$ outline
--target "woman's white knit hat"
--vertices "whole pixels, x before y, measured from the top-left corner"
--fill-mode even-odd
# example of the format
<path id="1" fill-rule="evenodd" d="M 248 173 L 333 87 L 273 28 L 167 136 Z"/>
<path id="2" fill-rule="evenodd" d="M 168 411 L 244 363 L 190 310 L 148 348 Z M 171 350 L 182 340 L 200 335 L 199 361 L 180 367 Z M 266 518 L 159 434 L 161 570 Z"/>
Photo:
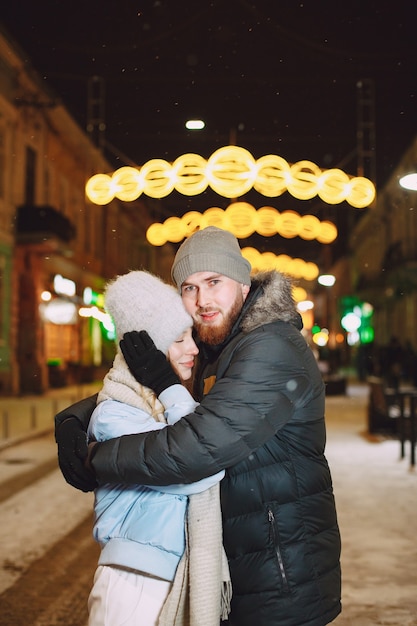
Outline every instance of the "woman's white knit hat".
<path id="1" fill-rule="evenodd" d="M 209 271 L 224 275 L 242 284 L 251 285 L 251 265 L 243 256 L 237 239 L 231 232 L 212 226 L 196 232 L 183 242 L 176 254 L 172 268 L 172 277 L 179 290 L 185 280 L 194 273 Z"/>
<path id="2" fill-rule="evenodd" d="M 115 324 L 118 342 L 123 338 L 124 333 L 134 330 L 146 330 L 158 349 L 167 354 L 169 348 L 182 334 L 185 330 L 191 327 L 193 322 L 191 316 L 186 312 L 180 296 L 173 286 L 167 284 L 157 277 L 145 271 L 130 271 L 129 273 L 117 277 L 108 283 L 105 290 L 105 305 Z"/>

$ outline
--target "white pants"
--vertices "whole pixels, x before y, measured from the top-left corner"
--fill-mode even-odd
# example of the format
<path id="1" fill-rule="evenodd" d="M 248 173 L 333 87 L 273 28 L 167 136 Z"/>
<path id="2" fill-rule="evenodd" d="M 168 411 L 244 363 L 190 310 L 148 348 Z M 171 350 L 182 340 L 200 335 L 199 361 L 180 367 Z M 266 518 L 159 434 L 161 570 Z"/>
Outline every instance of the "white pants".
<path id="1" fill-rule="evenodd" d="M 89 618 L 88 626 L 157 626 L 158 617 L 173 583 L 134 572 L 115 568 L 108 566 L 98 566 L 95 574 L 93 586 L 88 601 Z"/>

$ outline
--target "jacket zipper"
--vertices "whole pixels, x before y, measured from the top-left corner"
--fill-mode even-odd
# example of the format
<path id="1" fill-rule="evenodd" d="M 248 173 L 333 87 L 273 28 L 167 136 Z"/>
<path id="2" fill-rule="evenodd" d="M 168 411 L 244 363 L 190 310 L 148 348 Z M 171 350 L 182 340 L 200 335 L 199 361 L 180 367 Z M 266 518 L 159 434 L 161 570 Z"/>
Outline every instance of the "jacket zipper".
<path id="1" fill-rule="evenodd" d="M 275 519 L 272 509 L 268 509 L 268 518 L 270 525 L 275 550 L 282 581 L 284 591 L 287 593 L 290 591 L 281 552 L 279 547 L 278 536 Z"/>

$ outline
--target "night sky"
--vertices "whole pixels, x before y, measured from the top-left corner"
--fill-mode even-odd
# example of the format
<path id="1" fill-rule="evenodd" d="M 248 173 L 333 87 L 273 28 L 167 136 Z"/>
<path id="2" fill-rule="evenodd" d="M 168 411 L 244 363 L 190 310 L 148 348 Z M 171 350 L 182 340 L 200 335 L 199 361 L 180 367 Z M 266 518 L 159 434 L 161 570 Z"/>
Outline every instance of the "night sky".
<path id="1" fill-rule="evenodd" d="M 232 132 L 236 134 L 236 143 L 250 150 L 256 159 L 267 153 L 278 154 L 291 163 L 307 158 L 323 168 L 340 167 L 353 176 L 357 171 L 357 83 L 362 79 L 373 79 L 375 88 L 376 173 L 379 186 L 386 180 L 417 133 L 417 33 L 414 2 L 359 2 L 275 0 L 162 0 L 74 1 L 68 4 L 57 0 L 14 0 L 1 9 L 0 20 L 27 55 L 28 60 L 67 107 L 83 129 L 87 125 L 88 80 L 99 75 L 105 88 L 106 155 L 116 167 L 127 164 L 141 165 L 151 158 L 173 159 L 186 152 L 197 152 L 208 158 L 215 149 L 228 143 Z M 183 127 L 189 117 L 204 118 L 206 130 L 192 133 Z M 295 201 L 290 208 L 300 210 Z"/>

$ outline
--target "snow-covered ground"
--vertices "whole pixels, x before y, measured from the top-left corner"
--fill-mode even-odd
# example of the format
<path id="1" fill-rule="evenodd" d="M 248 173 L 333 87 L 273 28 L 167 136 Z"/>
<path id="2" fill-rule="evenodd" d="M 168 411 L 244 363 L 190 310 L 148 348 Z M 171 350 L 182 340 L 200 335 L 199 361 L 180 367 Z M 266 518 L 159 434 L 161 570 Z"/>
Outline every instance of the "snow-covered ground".
<path id="1" fill-rule="evenodd" d="M 410 469 L 409 443 L 406 449 L 406 458 L 400 461 L 400 445 L 398 441 L 377 436 L 369 437 L 366 432 L 366 387 L 350 389 L 348 397 L 338 396 L 327 398 L 327 429 L 328 433 L 327 456 L 332 472 L 340 527 L 342 536 L 343 612 L 333 623 L 338 626 L 417 626 L 417 471 Z"/>
<path id="2" fill-rule="evenodd" d="M 326 418 L 328 435 L 327 456 L 332 472 L 342 538 L 343 612 L 333 623 L 337 626 L 417 626 L 417 470 L 410 470 L 408 444 L 406 459 L 399 460 L 400 447 L 398 441 L 381 437 L 367 437 L 366 432 L 366 387 L 349 387 L 347 396 L 331 396 L 327 398 Z M 26 568 L 64 537 L 92 512 L 93 495 L 79 492 L 66 484 L 58 469 L 54 469 L 32 485 L 22 488 L 0 504 L 0 593 L 13 585 Z M 0 486 L 14 476 L 21 475 L 56 457 L 55 443 L 51 434 L 0 451 Z"/>

